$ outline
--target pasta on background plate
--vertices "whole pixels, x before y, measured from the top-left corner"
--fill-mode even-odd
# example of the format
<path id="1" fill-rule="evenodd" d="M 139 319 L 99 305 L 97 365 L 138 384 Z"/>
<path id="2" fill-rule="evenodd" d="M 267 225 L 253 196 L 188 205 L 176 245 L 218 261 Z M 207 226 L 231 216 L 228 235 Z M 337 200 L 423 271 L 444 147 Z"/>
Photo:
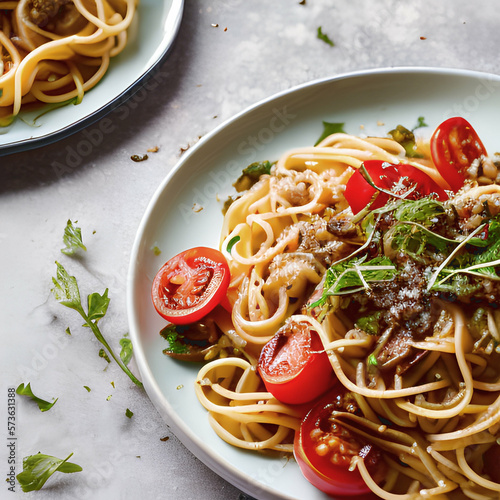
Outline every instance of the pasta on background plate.
<path id="1" fill-rule="evenodd" d="M 0 117 L 2 126 L 8 125 L 23 108 L 42 103 L 59 104 L 73 100 L 76 104 L 81 101 L 85 92 L 91 89 L 101 80 L 108 69 L 110 59 L 120 53 L 127 43 L 127 30 L 130 26 L 136 12 L 137 0 L 18 0 L 14 1 L 0 1 L 0 36 L 1 58 L 0 87 L 2 91 L 0 98 Z"/>

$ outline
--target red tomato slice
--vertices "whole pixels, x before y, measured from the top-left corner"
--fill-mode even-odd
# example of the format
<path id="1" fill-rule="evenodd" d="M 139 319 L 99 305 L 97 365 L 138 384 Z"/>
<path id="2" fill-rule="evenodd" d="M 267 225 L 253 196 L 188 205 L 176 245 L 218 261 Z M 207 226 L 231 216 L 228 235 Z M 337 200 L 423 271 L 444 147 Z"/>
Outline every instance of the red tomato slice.
<path id="1" fill-rule="evenodd" d="M 456 192 L 462 187 L 467 176 L 467 170 L 473 161 L 487 155 L 486 150 L 473 127 L 464 119 L 460 117 L 454 117 L 445 121 L 438 126 L 431 138 L 430 144 L 431 154 L 434 163 L 439 172 L 448 183 L 453 191 Z"/>
<path id="2" fill-rule="evenodd" d="M 402 195 L 407 191 L 416 186 L 414 190 L 406 198 L 414 200 L 433 194 L 440 200 L 448 199 L 446 192 L 432 179 L 426 174 L 414 166 L 405 164 L 393 164 L 379 160 L 367 160 L 363 164 L 375 185 L 380 188 L 398 195 Z M 357 214 L 369 204 L 373 196 L 377 191 L 365 179 L 358 169 L 350 178 L 347 183 L 344 195 L 352 210 L 353 214 Z M 380 191 L 370 208 L 374 209 L 383 207 L 390 199 L 389 195 Z"/>
<path id="3" fill-rule="evenodd" d="M 276 335 L 262 348 L 258 364 L 258 369 L 268 392 L 282 402 L 289 404 L 300 404 L 311 401 L 326 391 L 336 380 L 327 355 L 317 332 L 311 330 L 309 324 L 290 321 L 277 331 Z"/>
<path id="4" fill-rule="evenodd" d="M 308 481 L 323 492 L 335 496 L 355 496 L 359 498 L 374 498 L 358 470 L 349 470 L 351 459 L 354 455 L 361 455 L 365 457 L 365 465 L 376 481 L 383 480 L 387 467 L 381 457 L 381 452 L 373 446 L 363 442 L 348 430 L 337 423 L 330 420 L 333 411 L 353 411 L 357 405 L 348 392 L 342 386 L 337 386 L 333 391 L 319 400 L 302 421 L 299 431 L 295 433 L 294 448 L 294 455 L 303 474 Z"/>
<path id="5" fill-rule="evenodd" d="M 156 310 L 165 319 L 175 324 L 186 324 L 195 322 L 201 319 L 213 309 L 224 299 L 230 280 L 230 271 L 226 260 L 222 253 L 214 249 L 203 247 L 196 247 L 181 253 L 166 262 L 158 272 L 152 284 L 152 299 Z"/>

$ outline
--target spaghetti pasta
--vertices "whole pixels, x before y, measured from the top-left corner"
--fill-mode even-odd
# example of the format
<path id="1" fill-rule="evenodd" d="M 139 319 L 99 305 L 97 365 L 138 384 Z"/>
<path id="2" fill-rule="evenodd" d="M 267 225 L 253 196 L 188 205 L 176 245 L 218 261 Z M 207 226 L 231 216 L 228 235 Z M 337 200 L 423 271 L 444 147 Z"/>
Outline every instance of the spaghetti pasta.
<path id="1" fill-rule="evenodd" d="M 416 200 L 395 197 L 382 208 L 365 211 L 355 218 L 343 193 L 350 178 L 367 160 L 409 164 L 428 175 L 443 189 L 448 185 L 429 158 L 407 158 L 403 146 L 388 138 L 360 138 L 338 132 L 314 147 L 298 148 L 284 154 L 260 180 L 229 207 L 224 217 L 220 248 L 228 260 L 232 279 L 227 295 L 232 305 L 231 322 L 213 318 L 223 334 L 239 336 L 245 357 L 229 356 L 207 362 L 199 372 L 195 390 L 200 403 L 208 410 L 211 425 L 220 437 L 238 448 L 292 452 L 294 436 L 303 418 L 302 408 L 283 404 L 265 390 L 258 372 L 258 359 L 262 348 L 283 324 L 300 323 L 318 334 L 337 380 L 354 397 L 356 411 L 333 411 L 328 420 L 380 450 L 386 473 L 382 479 L 373 474 L 362 455 L 354 454 L 350 467 L 358 469 L 367 486 L 383 499 L 499 498 L 500 485 L 482 455 L 498 446 L 500 423 L 500 315 L 496 309 L 500 295 L 495 267 L 499 265 L 500 244 L 494 242 L 500 228 L 500 187 L 494 183 L 482 184 L 480 165 L 459 193 L 450 193 L 449 201 L 438 202 L 431 196 Z M 341 283 L 349 271 L 355 278 L 346 285 Z"/>
<path id="2" fill-rule="evenodd" d="M 81 102 L 84 93 L 92 88 L 101 80 L 108 69 L 110 60 L 122 51 L 127 41 L 127 30 L 130 26 L 136 11 L 137 0 L 19 0 L 15 1 L 0 2 L 0 40 L 1 58 L 0 87 L 2 91 L 0 98 L 0 116 L 3 125 L 8 125 L 23 108 L 41 103 L 63 103 L 72 99 L 77 103 Z"/>

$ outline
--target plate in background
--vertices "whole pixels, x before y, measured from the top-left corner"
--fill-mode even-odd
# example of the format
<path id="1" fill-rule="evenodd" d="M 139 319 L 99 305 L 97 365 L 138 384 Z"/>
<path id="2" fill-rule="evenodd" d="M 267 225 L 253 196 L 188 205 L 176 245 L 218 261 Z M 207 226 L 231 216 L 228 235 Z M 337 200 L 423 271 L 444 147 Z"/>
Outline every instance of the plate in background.
<path id="1" fill-rule="evenodd" d="M 148 395 L 164 419 L 187 448 L 218 474 L 245 492 L 261 500 L 307 499 L 312 500 L 326 500 L 330 498 L 315 489 L 302 476 L 295 461 L 284 457 L 272 458 L 233 447 L 222 441 L 209 426 L 206 411 L 197 400 L 193 389 L 198 367 L 168 358 L 161 353 L 168 343 L 157 334 L 165 323 L 154 310 L 150 297 L 151 283 L 157 271 L 166 260 L 181 251 L 196 246 L 218 246 L 222 220 L 222 202 L 234 191 L 232 184 L 248 164 L 258 160 L 274 160 L 289 148 L 313 145 L 323 131 L 322 121 L 344 122 L 346 132 L 358 135 L 384 135 L 399 123 L 413 129 L 421 116 L 429 126 L 415 132 L 429 138 L 437 125 L 450 116 L 461 115 L 471 122 L 488 150 L 500 150 L 500 141 L 496 132 L 496 109 L 500 109 L 500 77 L 483 73 L 425 68 L 394 68 L 353 73 L 309 83 L 279 94 L 255 105 L 222 124 L 186 153 L 157 190 L 149 205 L 140 225 L 132 252 L 127 295 L 130 329 L 137 363 Z M 162 250 L 160 255 L 155 255 L 154 246 Z"/>
<path id="2" fill-rule="evenodd" d="M 144 85 L 147 80 L 166 58 L 179 30 L 183 11 L 184 0 L 140 0 L 136 15 L 129 30 L 129 40 L 124 50 L 110 61 L 110 66 L 103 79 L 92 89 L 85 93 L 83 100 L 79 105 L 66 105 L 43 114 L 43 107 L 34 112 L 21 112 L 18 118 L 8 127 L 0 129 L 0 155 L 23 151 L 46 145 L 66 137 L 95 122 L 130 97 Z"/>

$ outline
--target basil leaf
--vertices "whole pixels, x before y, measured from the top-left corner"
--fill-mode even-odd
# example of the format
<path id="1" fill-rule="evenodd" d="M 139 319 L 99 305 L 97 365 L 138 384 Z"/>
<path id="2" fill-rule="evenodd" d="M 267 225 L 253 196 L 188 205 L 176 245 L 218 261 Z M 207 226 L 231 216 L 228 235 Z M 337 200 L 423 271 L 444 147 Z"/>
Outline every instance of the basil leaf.
<path id="1" fill-rule="evenodd" d="M 315 307 L 323 305 L 329 296 L 350 294 L 367 288 L 371 282 L 389 281 L 393 279 L 397 273 L 396 268 L 390 259 L 384 256 L 380 256 L 365 262 L 366 256 L 359 258 L 355 258 L 341 262 L 332 266 L 328 269 L 326 274 L 322 297 L 310 307 Z"/>
<path id="2" fill-rule="evenodd" d="M 16 392 L 19 396 L 20 395 L 26 396 L 30 398 L 38 405 L 39 409 L 43 412 L 50 410 L 55 403 L 57 402 L 58 398 L 51 403 L 35 396 L 32 391 L 29 383 L 26 385 L 23 383 L 17 387 Z"/>
<path id="3" fill-rule="evenodd" d="M 399 221 L 404 221 L 419 222 L 423 224 L 431 225 L 436 222 L 438 217 L 445 214 L 444 204 L 430 197 L 426 197 L 416 200 L 406 200 L 401 202 L 394 211 L 394 217 Z"/>
<path id="4" fill-rule="evenodd" d="M 314 145 L 315 146 L 317 145 L 327 137 L 333 134 L 338 133 L 345 133 L 344 127 L 345 123 L 334 123 L 323 121 L 323 132 L 319 138 Z"/>
<path id="5" fill-rule="evenodd" d="M 87 250 L 84 244 L 83 245 L 81 230 L 80 228 L 73 226 L 72 220 L 68 220 L 64 232 L 63 241 L 66 246 L 60 251 L 64 254 L 70 256 L 75 254 L 78 249 Z"/>
<path id="6" fill-rule="evenodd" d="M 56 472 L 70 473 L 79 472 L 83 470 L 81 466 L 66 461 L 74 454 L 72 453 L 64 460 L 48 455 L 37 453 L 39 454 L 28 456 L 23 459 L 23 471 L 16 476 L 19 483 L 23 491 L 27 492 L 41 489 L 50 476 Z"/>

